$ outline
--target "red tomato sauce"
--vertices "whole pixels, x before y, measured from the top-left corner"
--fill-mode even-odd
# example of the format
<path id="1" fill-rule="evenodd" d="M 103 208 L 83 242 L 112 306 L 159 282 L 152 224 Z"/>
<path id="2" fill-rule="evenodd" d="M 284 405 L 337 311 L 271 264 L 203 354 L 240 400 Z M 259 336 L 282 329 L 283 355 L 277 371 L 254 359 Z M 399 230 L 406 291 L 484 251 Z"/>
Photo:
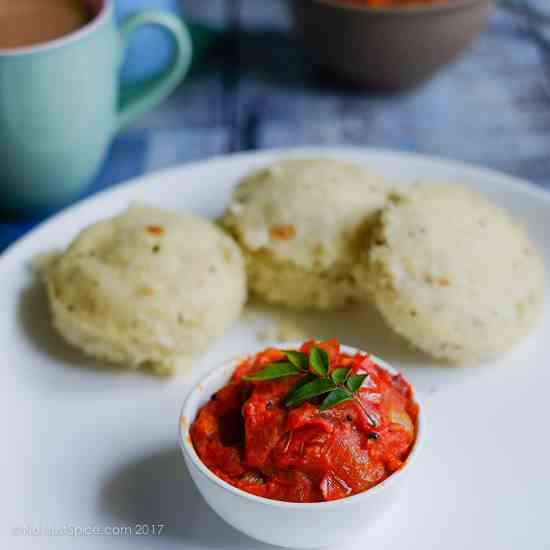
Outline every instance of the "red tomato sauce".
<path id="1" fill-rule="evenodd" d="M 191 438 L 199 457 L 214 474 L 237 488 L 262 497 L 291 502 L 318 502 L 339 499 L 368 490 L 402 467 L 414 443 L 418 410 L 411 386 L 400 374 L 394 375 L 381 368 L 365 354 L 349 354 L 342 352 L 336 340 L 318 343 L 309 340 L 299 349 L 306 354 L 315 345 L 327 351 L 330 359 L 330 371 L 340 367 L 351 368 L 353 373 L 368 375 L 357 393 L 360 404 L 355 400 L 343 402 L 326 411 L 320 411 L 318 402 L 307 402 L 289 410 L 281 401 L 303 375 L 295 375 L 268 381 L 246 381 L 241 377 L 258 371 L 266 364 L 285 358 L 281 350 L 270 348 L 244 360 L 238 365 L 230 381 L 201 408 L 191 428 Z"/>

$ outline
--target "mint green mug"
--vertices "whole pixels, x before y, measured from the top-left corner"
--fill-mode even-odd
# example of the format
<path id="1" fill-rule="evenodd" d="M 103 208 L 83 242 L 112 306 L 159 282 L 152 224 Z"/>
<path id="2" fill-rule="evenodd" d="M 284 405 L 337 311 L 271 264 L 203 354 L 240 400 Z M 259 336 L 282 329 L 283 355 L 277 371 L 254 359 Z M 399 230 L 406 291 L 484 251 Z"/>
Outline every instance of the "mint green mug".
<path id="1" fill-rule="evenodd" d="M 132 16 L 117 27 L 112 0 L 86 0 L 96 15 L 88 24 L 71 34 L 44 44 L 0 51 L 0 210 L 26 212 L 62 205 L 82 193 L 97 171 L 116 132 L 154 106 L 173 90 L 185 75 L 190 64 L 192 47 L 188 29 L 175 15 L 160 11 L 145 11 Z M 130 34 L 142 25 L 157 25 L 170 34 L 176 46 L 174 59 L 166 70 L 144 82 L 121 87 L 119 74 Z"/>

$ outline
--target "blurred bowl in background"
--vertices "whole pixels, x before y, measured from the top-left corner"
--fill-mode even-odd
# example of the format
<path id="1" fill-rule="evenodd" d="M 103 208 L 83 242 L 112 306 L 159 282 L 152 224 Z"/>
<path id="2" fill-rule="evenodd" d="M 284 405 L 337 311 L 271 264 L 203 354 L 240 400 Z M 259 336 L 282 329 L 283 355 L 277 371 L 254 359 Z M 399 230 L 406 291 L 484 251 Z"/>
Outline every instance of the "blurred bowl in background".
<path id="1" fill-rule="evenodd" d="M 336 0 L 291 0 L 290 4 L 296 27 L 306 46 L 317 59 L 320 65 L 328 68 L 340 76 L 360 86 L 393 90 L 413 87 L 432 77 L 438 70 L 457 57 L 486 27 L 492 0 L 447 0 L 415 6 L 385 8 L 361 7 Z"/>

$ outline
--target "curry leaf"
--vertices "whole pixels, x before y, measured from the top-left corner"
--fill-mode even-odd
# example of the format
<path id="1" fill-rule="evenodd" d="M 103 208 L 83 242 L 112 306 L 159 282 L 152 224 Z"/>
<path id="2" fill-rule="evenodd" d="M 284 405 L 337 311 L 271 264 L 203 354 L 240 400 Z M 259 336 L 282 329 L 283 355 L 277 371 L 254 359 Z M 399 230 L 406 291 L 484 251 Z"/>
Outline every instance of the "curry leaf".
<path id="1" fill-rule="evenodd" d="M 348 368 L 337 368 L 331 373 L 331 377 L 335 384 L 339 385 L 340 384 L 344 382 L 350 371 L 350 369 Z"/>
<path id="2" fill-rule="evenodd" d="M 290 363 L 301 370 L 307 370 L 308 362 L 308 356 L 304 353 L 298 351 L 290 350 L 284 350 L 283 352 Z"/>
<path id="3" fill-rule="evenodd" d="M 295 375 L 300 373 L 299 369 L 291 363 L 271 363 L 267 365 L 261 370 L 252 374 L 243 376 L 242 379 L 250 381 L 266 381 L 280 378 L 292 375 Z"/>
<path id="4" fill-rule="evenodd" d="M 362 408 L 373 426 L 377 426 L 377 421 L 366 409 L 357 392 L 369 374 L 352 375 L 352 369 L 345 367 L 339 367 L 330 372 L 330 361 L 328 353 L 324 349 L 317 347 L 313 347 L 308 355 L 302 352 L 293 350 L 284 350 L 285 359 L 269 363 L 255 373 L 243 376 L 243 380 L 267 381 L 285 377 L 301 375 L 298 380 L 284 398 L 283 403 L 286 407 L 294 407 L 320 396 L 325 396 L 320 406 L 321 411 L 327 410 L 338 404 L 354 399 L 358 406 Z"/>
<path id="5" fill-rule="evenodd" d="M 360 388 L 364 381 L 368 376 L 368 374 L 360 374 L 362 375 L 357 375 L 351 376 L 347 379 L 346 384 L 347 388 L 353 392 L 355 392 Z"/>
<path id="6" fill-rule="evenodd" d="M 328 355 L 326 351 L 322 349 L 317 347 L 313 347 L 310 352 L 309 360 L 311 368 L 320 376 L 324 377 L 327 376 L 330 364 Z"/>
<path id="7" fill-rule="evenodd" d="M 340 403 L 348 401 L 353 399 L 352 395 L 347 391 L 341 388 L 338 388 L 328 394 L 320 406 L 320 410 L 324 411 L 329 409 Z"/>
<path id="8" fill-rule="evenodd" d="M 316 378 L 316 379 L 300 387 L 296 390 L 290 393 L 285 401 L 286 401 L 286 406 L 291 407 L 296 406 L 314 397 L 325 394 L 337 388 L 335 384 L 329 378 L 321 378 L 323 379 Z"/>
<path id="9" fill-rule="evenodd" d="M 288 405 L 288 401 L 297 390 L 309 383 L 313 381 L 318 379 L 316 375 L 310 374 L 301 378 L 291 389 L 283 400 L 283 404 L 286 406 Z"/>

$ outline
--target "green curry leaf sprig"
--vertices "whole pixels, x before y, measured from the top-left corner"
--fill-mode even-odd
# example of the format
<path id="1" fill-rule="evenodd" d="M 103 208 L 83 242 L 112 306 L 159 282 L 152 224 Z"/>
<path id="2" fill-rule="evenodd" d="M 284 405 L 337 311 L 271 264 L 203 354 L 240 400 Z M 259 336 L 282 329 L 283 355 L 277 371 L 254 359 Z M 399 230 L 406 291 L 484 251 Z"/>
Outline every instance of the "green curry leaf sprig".
<path id="1" fill-rule="evenodd" d="M 285 356 L 283 360 L 267 364 L 260 370 L 252 374 L 243 376 L 243 380 L 254 381 L 267 381 L 289 376 L 304 375 L 292 388 L 283 400 L 283 404 L 289 408 L 298 406 L 305 402 L 321 397 L 320 410 L 325 411 L 340 403 L 353 400 L 357 403 L 373 426 L 377 425 L 376 419 L 366 410 L 364 405 L 359 397 L 358 392 L 368 374 L 354 374 L 351 368 L 340 367 L 331 371 L 328 353 L 320 347 L 313 347 L 308 355 L 302 352 L 290 350 L 283 351 Z"/>

